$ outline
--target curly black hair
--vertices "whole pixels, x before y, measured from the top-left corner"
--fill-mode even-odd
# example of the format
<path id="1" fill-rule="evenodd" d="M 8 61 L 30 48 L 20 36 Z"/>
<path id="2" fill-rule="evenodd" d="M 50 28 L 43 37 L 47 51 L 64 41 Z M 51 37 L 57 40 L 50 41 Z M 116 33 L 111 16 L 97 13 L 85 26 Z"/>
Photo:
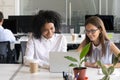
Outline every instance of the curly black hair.
<path id="1" fill-rule="evenodd" d="M 61 15 L 58 13 L 54 11 L 50 10 L 41 10 L 38 12 L 39 13 L 35 15 L 33 21 L 33 28 L 32 26 L 33 30 L 32 33 L 33 31 L 33 35 L 36 39 L 41 38 L 42 33 L 41 29 L 43 28 L 46 23 L 53 23 L 55 27 L 55 32 L 58 32 L 59 34 L 59 30 L 61 25 Z"/>
<path id="2" fill-rule="evenodd" d="M 0 10 L 0 23 L 4 17 L 2 12 Z"/>

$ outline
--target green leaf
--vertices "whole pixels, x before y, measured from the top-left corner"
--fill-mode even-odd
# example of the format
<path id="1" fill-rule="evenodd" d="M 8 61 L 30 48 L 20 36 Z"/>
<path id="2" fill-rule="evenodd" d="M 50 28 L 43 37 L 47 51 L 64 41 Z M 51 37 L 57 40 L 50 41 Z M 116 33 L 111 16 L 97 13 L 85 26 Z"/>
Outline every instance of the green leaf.
<path id="1" fill-rule="evenodd" d="M 87 55 L 88 51 L 89 51 L 90 45 L 92 43 L 90 43 L 85 46 L 80 54 L 80 60 Z"/>
<path id="2" fill-rule="evenodd" d="M 117 58 L 116 56 L 113 60 L 113 66 L 114 66 L 119 62 L 120 56 L 120 52 L 117 56 Z"/>
<path id="3" fill-rule="evenodd" d="M 73 62 L 77 62 L 78 63 L 77 67 L 81 67 L 81 64 L 85 61 L 86 61 L 85 55 L 86 56 L 88 52 L 90 47 L 90 43 L 86 45 L 83 49 L 79 57 L 79 60 L 76 59 L 76 58 L 69 56 L 65 56 L 63 57 Z M 76 66 L 76 64 L 73 64 L 73 63 L 68 66 Z M 81 58 L 85 57 L 84 58 L 84 59 Z"/>
<path id="4" fill-rule="evenodd" d="M 72 67 L 77 67 L 79 65 L 71 63 L 69 66 Z"/>
<path id="5" fill-rule="evenodd" d="M 112 66 L 111 65 L 108 69 L 108 73 L 111 74 L 114 72 L 114 67 Z"/>
<path id="6" fill-rule="evenodd" d="M 81 60 L 80 64 L 81 64 L 86 61 L 86 57 L 85 59 Z"/>
<path id="7" fill-rule="evenodd" d="M 113 61 L 113 66 L 115 66 L 118 62 L 119 61 L 117 57 L 115 57 Z"/>
<path id="8" fill-rule="evenodd" d="M 109 74 L 106 67 L 104 65 L 101 67 L 102 69 L 103 74 L 108 75 L 109 75 Z"/>
<path id="9" fill-rule="evenodd" d="M 105 76 L 101 79 L 104 80 L 108 79 L 107 78 L 107 76 Z"/>
<path id="10" fill-rule="evenodd" d="M 101 79 L 104 80 L 110 80 L 110 77 L 109 76 L 105 76 Z"/>
<path id="11" fill-rule="evenodd" d="M 99 61 L 97 61 L 97 63 L 101 68 L 104 75 L 109 75 L 107 68 Z"/>
<path id="12" fill-rule="evenodd" d="M 100 61 L 97 61 L 97 63 L 101 68 L 102 66 L 102 65 Z"/>
<path id="13" fill-rule="evenodd" d="M 119 58 L 120 58 L 120 53 L 116 56 Z"/>
<path id="14" fill-rule="evenodd" d="M 79 61 L 75 58 L 70 56 L 67 56 L 63 57 L 73 62 L 77 62 Z"/>

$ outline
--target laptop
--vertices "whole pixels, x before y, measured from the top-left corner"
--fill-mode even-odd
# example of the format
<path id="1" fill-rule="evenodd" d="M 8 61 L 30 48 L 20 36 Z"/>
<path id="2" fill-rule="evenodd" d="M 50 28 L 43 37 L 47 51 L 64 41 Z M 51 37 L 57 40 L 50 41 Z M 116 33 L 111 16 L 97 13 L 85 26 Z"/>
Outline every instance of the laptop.
<path id="1" fill-rule="evenodd" d="M 77 52 L 50 52 L 49 57 L 49 59 L 50 63 L 49 61 L 50 65 L 50 72 L 53 72 L 60 73 L 64 71 L 64 72 L 68 72 L 70 68 L 69 65 L 69 64 L 72 62 L 63 57 L 66 56 L 71 56 L 77 59 L 79 58 L 79 53 Z"/>

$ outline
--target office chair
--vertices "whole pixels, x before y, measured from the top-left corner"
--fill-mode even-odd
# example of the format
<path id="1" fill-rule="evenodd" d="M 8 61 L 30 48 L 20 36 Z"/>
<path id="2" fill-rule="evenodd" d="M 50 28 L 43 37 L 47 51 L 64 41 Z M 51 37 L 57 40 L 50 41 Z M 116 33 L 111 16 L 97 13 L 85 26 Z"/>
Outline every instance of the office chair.
<path id="1" fill-rule="evenodd" d="M 15 54 L 16 56 L 15 50 L 11 50 L 10 47 L 10 42 L 8 41 L 3 41 L 1 42 L 0 43 L 0 63 L 15 63 L 16 61 L 16 57 Z"/>
<path id="2" fill-rule="evenodd" d="M 23 63 L 23 58 L 25 54 L 26 47 L 27 41 L 21 41 L 20 43 L 22 55 L 22 65 Z"/>

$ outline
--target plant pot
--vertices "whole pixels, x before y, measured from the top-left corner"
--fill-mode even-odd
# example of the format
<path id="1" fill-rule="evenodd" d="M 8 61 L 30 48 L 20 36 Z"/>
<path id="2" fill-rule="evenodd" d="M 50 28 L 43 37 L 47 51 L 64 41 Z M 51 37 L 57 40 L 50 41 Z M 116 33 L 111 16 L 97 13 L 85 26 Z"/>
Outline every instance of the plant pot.
<path id="1" fill-rule="evenodd" d="M 73 68 L 75 78 L 77 75 L 77 80 L 84 80 L 86 76 L 86 67 L 79 67 L 81 68 L 75 67 L 77 68 Z"/>

